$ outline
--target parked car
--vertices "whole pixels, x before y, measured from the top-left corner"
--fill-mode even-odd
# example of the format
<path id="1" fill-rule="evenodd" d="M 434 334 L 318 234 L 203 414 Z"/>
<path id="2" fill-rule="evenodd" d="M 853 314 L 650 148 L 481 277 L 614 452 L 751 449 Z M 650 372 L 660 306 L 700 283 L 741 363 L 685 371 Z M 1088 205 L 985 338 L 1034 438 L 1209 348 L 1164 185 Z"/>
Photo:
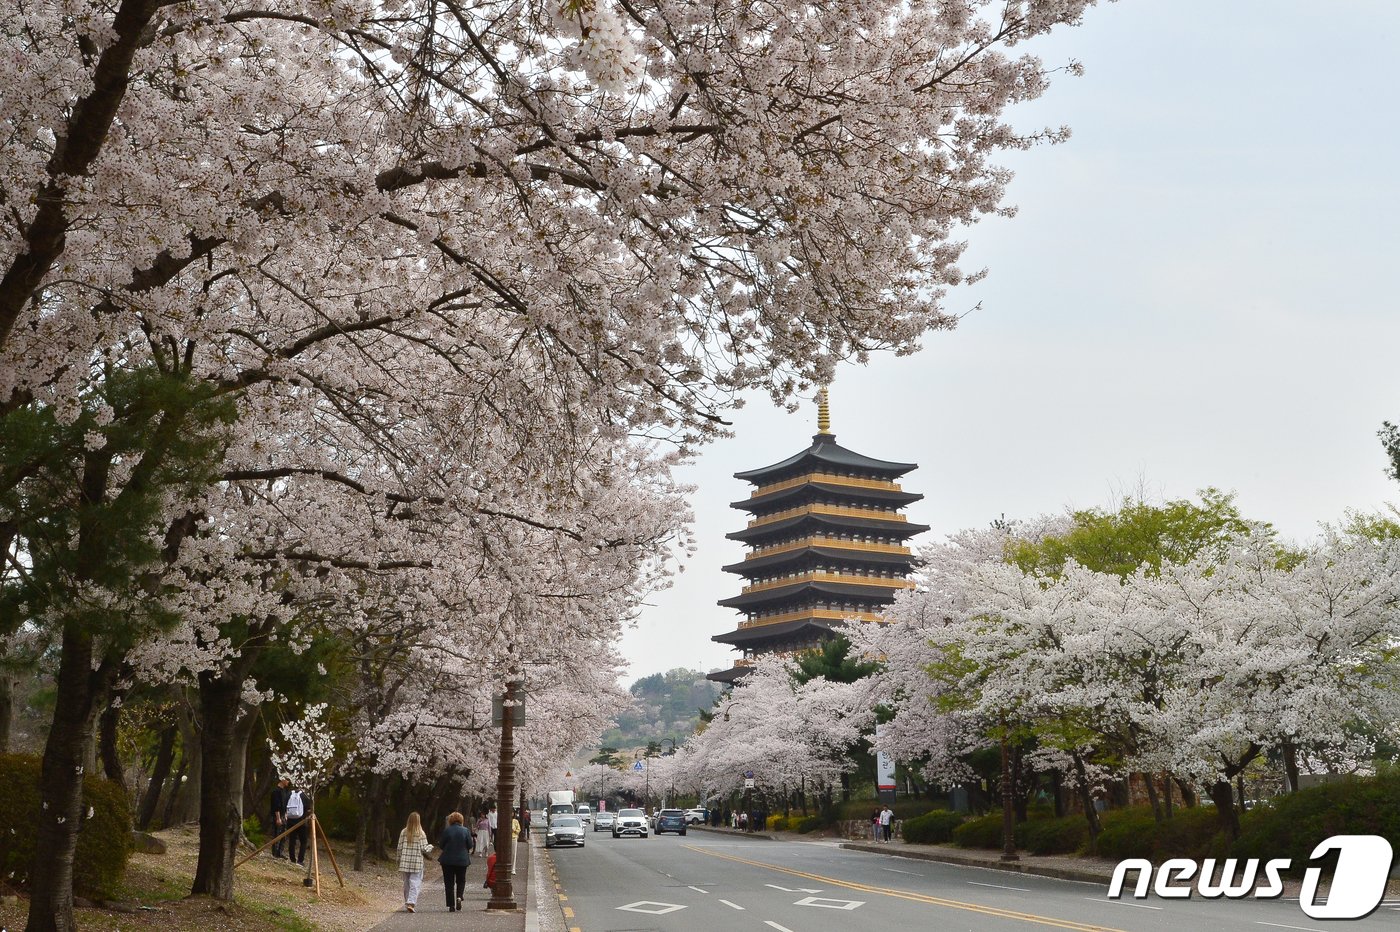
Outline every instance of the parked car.
<path id="1" fill-rule="evenodd" d="M 645 814 L 639 809 L 623 809 L 618 811 L 612 831 L 613 838 L 617 838 L 623 835 L 638 835 L 643 838 L 648 837 L 649 827 Z"/>
<path id="2" fill-rule="evenodd" d="M 614 828 L 616 820 L 616 813 L 609 811 L 603 811 L 595 814 L 593 821 L 592 830 L 596 832 L 600 830 L 606 829 L 610 830 Z"/>
<path id="3" fill-rule="evenodd" d="M 703 808 L 693 808 L 685 810 L 685 819 L 688 824 L 706 824 L 709 820 L 709 814 L 707 809 Z"/>
<path id="4" fill-rule="evenodd" d="M 585 837 L 582 822 L 577 816 L 557 815 L 551 820 L 546 833 L 546 848 L 552 848 L 560 846 L 585 846 Z"/>
<path id="5" fill-rule="evenodd" d="M 686 820 L 684 811 L 679 809 L 662 809 L 657 815 L 655 826 L 655 832 L 659 835 L 669 831 L 675 832 L 683 836 L 686 835 L 688 824 Z"/>

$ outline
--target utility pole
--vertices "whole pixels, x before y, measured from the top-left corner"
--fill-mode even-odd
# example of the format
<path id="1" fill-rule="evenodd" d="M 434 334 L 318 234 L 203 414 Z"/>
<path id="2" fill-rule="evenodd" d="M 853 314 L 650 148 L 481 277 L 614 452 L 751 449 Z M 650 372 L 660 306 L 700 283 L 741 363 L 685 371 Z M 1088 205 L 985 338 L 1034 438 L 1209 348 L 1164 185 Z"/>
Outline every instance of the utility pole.
<path id="1" fill-rule="evenodd" d="M 496 798 L 498 815 L 495 843 L 497 858 L 495 870 L 497 880 L 487 910 L 514 910 L 518 908 L 514 898 L 512 875 L 515 861 L 516 846 L 512 837 L 512 821 L 511 804 L 516 794 L 515 755 L 513 729 L 516 717 L 516 705 L 522 683 L 515 679 L 506 684 L 502 713 L 499 772 Z"/>

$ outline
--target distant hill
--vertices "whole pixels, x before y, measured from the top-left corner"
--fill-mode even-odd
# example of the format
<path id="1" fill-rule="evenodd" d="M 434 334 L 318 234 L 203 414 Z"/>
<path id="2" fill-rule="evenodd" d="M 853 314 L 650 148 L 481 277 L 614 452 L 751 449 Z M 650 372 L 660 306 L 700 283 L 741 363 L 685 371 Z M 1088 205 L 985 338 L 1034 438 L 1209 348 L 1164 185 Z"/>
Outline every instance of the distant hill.
<path id="1" fill-rule="evenodd" d="M 724 685 L 706 680 L 703 671 L 676 668 L 667 672 L 654 674 L 638 680 L 629 688 L 634 700 L 632 706 L 617 716 L 617 727 L 603 734 L 602 745 L 621 748 L 645 745 L 647 741 L 670 737 L 682 741 L 693 732 L 699 720 L 699 710 L 710 710 L 716 699 L 725 689 Z"/>

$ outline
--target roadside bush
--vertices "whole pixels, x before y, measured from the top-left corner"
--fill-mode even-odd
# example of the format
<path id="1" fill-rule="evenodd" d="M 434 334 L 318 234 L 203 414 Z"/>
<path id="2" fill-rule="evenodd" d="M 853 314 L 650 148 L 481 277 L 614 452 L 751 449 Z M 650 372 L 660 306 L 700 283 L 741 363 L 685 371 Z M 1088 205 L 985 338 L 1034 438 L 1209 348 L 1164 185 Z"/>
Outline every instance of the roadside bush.
<path id="1" fill-rule="evenodd" d="M 1002 829 L 1002 813 L 994 813 L 984 816 L 968 819 L 952 831 L 952 841 L 962 847 L 999 849 L 1003 846 Z"/>
<path id="2" fill-rule="evenodd" d="M 1241 835 L 1232 848 L 1231 856 L 1243 858 L 1288 858 L 1292 860 L 1294 873 L 1300 873 L 1314 847 L 1327 837 L 1340 834 L 1376 834 L 1387 838 L 1393 847 L 1400 848 L 1400 774 L 1391 773 L 1371 778 L 1353 778 L 1305 789 L 1273 799 L 1271 807 L 1250 810 L 1242 818 Z"/>
<path id="3" fill-rule="evenodd" d="M 787 831 L 789 827 L 790 818 L 783 815 L 772 815 L 767 818 L 766 825 L 767 830 L 772 831 Z"/>
<path id="4" fill-rule="evenodd" d="M 1223 852 L 1224 838 L 1220 831 L 1217 813 L 1213 807 L 1193 807 L 1174 810 L 1173 817 L 1158 825 L 1150 807 L 1136 807 L 1106 813 L 1103 822 L 1104 827 L 1098 839 L 1096 854 L 1109 859 L 1144 858 L 1157 862 L 1172 857 L 1204 858 Z"/>
<path id="5" fill-rule="evenodd" d="M 243 834 L 254 847 L 260 847 L 267 839 L 261 819 L 256 816 L 247 816 L 242 823 Z"/>
<path id="6" fill-rule="evenodd" d="M 93 812 L 83 823 L 78 835 L 74 866 L 74 892 L 95 899 L 107 899 L 116 896 L 133 845 L 131 816 L 126 796 L 117 785 L 100 777 L 90 775 L 84 779 L 84 805 Z M 0 869 L 8 880 L 21 885 L 27 884 L 36 846 L 40 799 L 39 790 L 40 760 L 33 755 L 0 755 L 0 785 L 6 789 L 0 796 Z"/>
<path id="7" fill-rule="evenodd" d="M 906 820 L 940 809 L 946 810 L 949 804 L 944 797 L 920 798 L 900 797 L 891 807 L 896 820 Z M 837 804 L 834 821 L 870 821 L 874 810 L 884 806 L 875 799 L 853 800 Z"/>
<path id="8" fill-rule="evenodd" d="M 906 843 L 927 844 L 936 844 L 947 843 L 952 839 L 954 830 L 963 822 L 962 814 L 948 810 L 936 810 L 902 821 L 902 838 Z"/>
<path id="9" fill-rule="evenodd" d="M 796 831 L 802 834 L 806 834 L 816 830 L 822 826 L 823 822 L 820 816 L 808 816 L 798 820 L 796 824 Z"/>
<path id="10" fill-rule="evenodd" d="M 1032 819 L 1017 826 L 1015 835 L 1017 846 L 1028 850 L 1034 854 L 1067 854 L 1077 852 L 1088 847 L 1089 827 L 1083 814 L 1071 814 L 1059 818 L 1051 816 Z"/>
<path id="11" fill-rule="evenodd" d="M 348 788 L 342 788 L 334 793 L 326 792 L 315 800 L 315 809 L 317 818 L 328 837 L 339 840 L 353 841 L 356 837 L 359 814 L 359 805 Z"/>

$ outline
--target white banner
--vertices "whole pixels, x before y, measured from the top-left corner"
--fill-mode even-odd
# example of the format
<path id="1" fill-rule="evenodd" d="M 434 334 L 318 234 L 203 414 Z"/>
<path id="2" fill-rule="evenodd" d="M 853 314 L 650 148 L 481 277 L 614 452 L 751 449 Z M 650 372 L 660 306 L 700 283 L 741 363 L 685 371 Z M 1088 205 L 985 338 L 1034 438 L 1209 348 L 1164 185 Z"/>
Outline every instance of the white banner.
<path id="1" fill-rule="evenodd" d="M 895 778 L 895 761 L 887 752 L 876 750 L 876 783 L 878 791 L 895 791 L 896 787 Z M 878 749 L 885 725 L 877 724 L 875 734 L 875 742 Z"/>

